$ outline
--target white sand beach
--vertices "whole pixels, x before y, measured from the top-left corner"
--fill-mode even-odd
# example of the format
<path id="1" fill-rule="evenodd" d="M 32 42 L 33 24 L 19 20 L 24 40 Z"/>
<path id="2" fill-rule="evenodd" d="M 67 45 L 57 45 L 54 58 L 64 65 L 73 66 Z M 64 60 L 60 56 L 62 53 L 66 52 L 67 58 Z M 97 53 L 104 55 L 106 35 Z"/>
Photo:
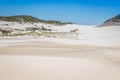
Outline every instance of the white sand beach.
<path id="1" fill-rule="evenodd" d="M 80 30 L 78 32 L 79 34 L 76 39 L 70 38 L 72 39 L 66 39 L 57 37 L 55 38 L 51 37 L 23 36 L 6 36 L 0 37 L 0 65 L 1 63 L 0 70 L 0 80 L 120 80 L 120 33 L 120 27 L 118 26 L 105 27 L 85 26 L 72 25 L 68 25 L 66 26 L 62 26 L 52 27 L 54 30 L 62 32 L 69 32 L 72 30 L 76 29 Z"/>
<path id="2" fill-rule="evenodd" d="M 120 49 L 118 48 L 97 47 L 91 46 L 84 46 L 72 45 L 50 42 L 39 41 L 30 43 L 32 42 L 18 44 L 5 47 L 5 46 L 0 48 L 0 65 L 1 63 L 0 72 L 0 80 L 35 80 L 33 79 L 40 80 L 74 80 L 72 79 L 79 80 L 119 80 L 120 78 L 120 62 L 119 64 L 120 58 Z"/>
<path id="3" fill-rule="evenodd" d="M 65 58 L 53 57 L 49 57 L 31 56 L 0 56 L 0 65 L 1 63 L 0 71 L 0 79 L 3 80 L 75 80 L 95 80 L 119 80 L 120 78 L 119 73 L 120 75 L 120 69 L 112 66 L 99 63 L 95 61 L 83 59 Z"/>
<path id="4" fill-rule="evenodd" d="M 120 0 L 0 0 L 0 80 L 120 80 Z"/>

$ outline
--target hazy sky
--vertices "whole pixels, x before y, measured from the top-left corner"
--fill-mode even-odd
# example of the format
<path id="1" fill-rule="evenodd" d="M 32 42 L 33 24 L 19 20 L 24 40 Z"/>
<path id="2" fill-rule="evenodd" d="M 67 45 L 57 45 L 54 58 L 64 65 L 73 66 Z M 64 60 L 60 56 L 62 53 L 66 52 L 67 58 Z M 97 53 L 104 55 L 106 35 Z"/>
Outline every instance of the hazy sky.
<path id="1" fill-rule="evenodd" d="M 52 20 L 58 20 L 63 21 L 72 22 L 80 24 L 91 24 L 93 25 L 100 24 L 106 20 L 119 14 L 120 12 L 120 0 L 0 0 L 0 15 L 3 16 L 20 15 L 31 15 L 37 17 L 41 19 Z"/>

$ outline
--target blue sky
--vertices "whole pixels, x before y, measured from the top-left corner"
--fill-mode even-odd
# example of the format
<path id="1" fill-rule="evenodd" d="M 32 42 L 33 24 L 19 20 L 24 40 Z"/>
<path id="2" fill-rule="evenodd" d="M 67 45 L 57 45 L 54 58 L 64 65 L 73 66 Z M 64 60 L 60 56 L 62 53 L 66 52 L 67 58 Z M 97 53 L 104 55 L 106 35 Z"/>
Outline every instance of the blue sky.
<path id="1" fill-rule="evenodd" d="M 0 15 L 3 16 L 20 15 L 31 15 L 37 17 L 41 19 L 50 20 L 59 20 L 65 22 L 72 22 L 84 25 L 98 25 L 102 23 L 106 20 L 119 14 L 120 14 L 120 0 L 0 0 Z"/>

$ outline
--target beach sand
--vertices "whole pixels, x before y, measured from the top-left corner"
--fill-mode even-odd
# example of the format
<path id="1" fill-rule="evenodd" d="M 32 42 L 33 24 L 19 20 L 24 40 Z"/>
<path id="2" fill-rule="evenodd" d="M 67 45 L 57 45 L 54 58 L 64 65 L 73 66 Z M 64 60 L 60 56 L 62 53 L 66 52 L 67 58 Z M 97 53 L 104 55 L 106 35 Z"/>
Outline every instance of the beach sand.
<path id="1" fill-rule="evenodd" d="M 62 44 L 51 42 L 38 41 L 35 41 L 31 42 L 27 42 L 29 43 L 23 42 L 25 43 L 20 43 L 17 45 L 13 45 L 5 47 L 0 47 L 0 65 L 1 63 L 0 70 L 0 80 L 120 80 L 120 48 L 118 47 L 104 47 L 90 46 L 70 45 L 66 44 Z"/>

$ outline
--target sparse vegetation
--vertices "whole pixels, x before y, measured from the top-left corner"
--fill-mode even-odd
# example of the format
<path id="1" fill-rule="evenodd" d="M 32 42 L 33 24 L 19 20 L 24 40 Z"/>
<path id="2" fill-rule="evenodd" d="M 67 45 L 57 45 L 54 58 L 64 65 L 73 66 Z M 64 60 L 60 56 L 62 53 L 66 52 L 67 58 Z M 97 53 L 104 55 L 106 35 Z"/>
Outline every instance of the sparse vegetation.
<path id="1" fill-rule="evenodd" d="M 22 32 L 13 34 L 11 34 L 13 33 L 6 29 L 7 30 L 4 30 L 0 29 L 0 31 L 4 31 L 4 33 L 0 34 L 0 36 L 3 36 L 1 37 L 6 36 L 27 36 L 25 35 L 30 36 L 35 36 L 39 37 L 42 36 L 47 37 L 60 38 L 68 38 L 66 39 L 71 38 L 77 38 L 78 33 L 68 32 L 53 32 L 48 30 L 44 31 L 40 31 L 43 29 L 39 28 L 29 27 L 29 29 L 27 28 L 26 31 L 20 31 Z M 28 32 L 27 30 L 31 30 L 29 31 Z"/>
<path id="2" fill-rule="evenodd" d="M 120 14 L 116 16 L 110 19 L 109 19 L 106 21 L 101 25 L 99 26 L 120 26 Z"/>
<path id="3" fill-rule="evenodd" d="M 11 34 L 12 31 L 13 33 L 13 30 L 11 29 L 0 29 L 0 31 L 3 35 L 7 35 Z"/>
<path id="4" fill-rule="evenodd" d="M 20 15 L 18 16 L 9 16 L 3 17 L 5 16 L 0 16 L 0 21 L 4 21 L 13 22 L 20 22 L 22 25 L 22 22 L 28 22 L 32 23 L 35 22 L 39 22 L 48 24 L 59 25 L 72 24 L 74 23 L 68 22 L 64 22 L 64 23 L 59 21 L 49 20 L 42 20 L 35 17 L 24 15 Z"/>

